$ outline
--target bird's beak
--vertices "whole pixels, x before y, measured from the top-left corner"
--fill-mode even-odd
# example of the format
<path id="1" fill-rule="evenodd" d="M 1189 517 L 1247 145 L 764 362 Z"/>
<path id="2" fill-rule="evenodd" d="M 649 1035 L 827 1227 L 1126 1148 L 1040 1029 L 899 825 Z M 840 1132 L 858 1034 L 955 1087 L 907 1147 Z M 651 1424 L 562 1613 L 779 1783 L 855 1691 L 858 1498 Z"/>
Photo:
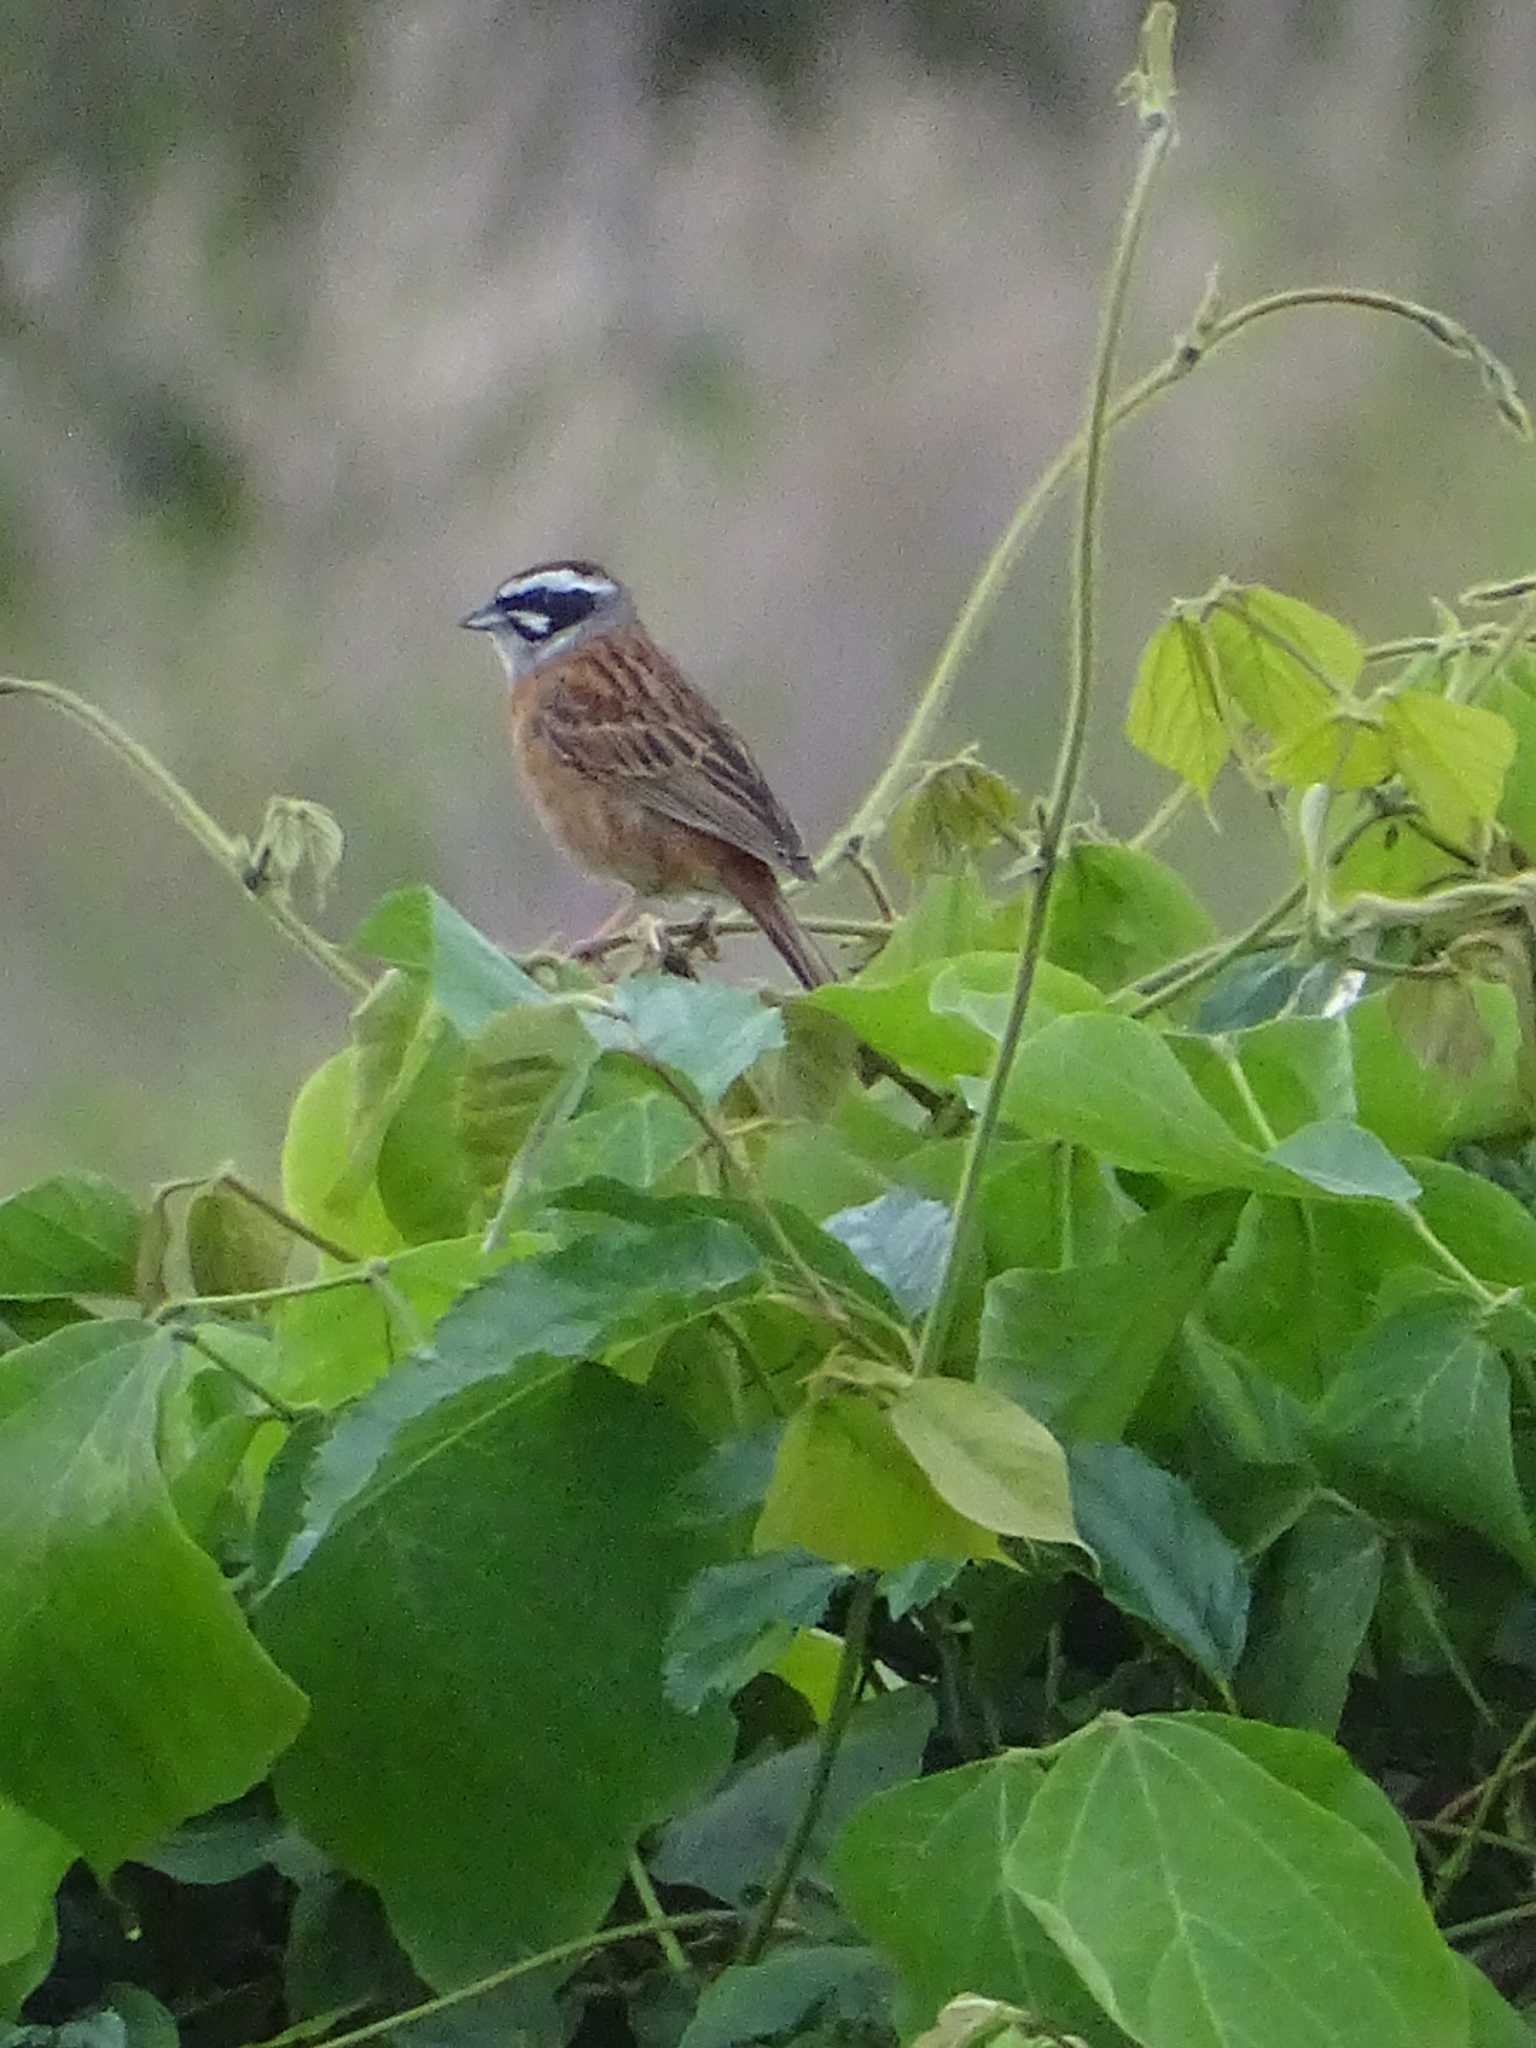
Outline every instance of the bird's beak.
<path id="1" fill-rule="evenodd" d="M 497 604 L 492 600 L 465 615 L 459 622 L 461 627 L 472 630 L 489 630 L 503 623 L 503 616 Z"/>

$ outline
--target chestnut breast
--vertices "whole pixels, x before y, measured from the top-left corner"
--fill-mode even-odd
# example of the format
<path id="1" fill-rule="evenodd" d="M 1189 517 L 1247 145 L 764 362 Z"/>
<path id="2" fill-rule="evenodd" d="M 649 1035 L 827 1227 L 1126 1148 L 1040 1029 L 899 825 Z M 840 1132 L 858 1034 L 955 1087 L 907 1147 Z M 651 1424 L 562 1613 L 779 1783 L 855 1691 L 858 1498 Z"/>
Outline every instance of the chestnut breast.
<path id="1" fill-rule="evenodd" d="M 508 710 L 514 751 L 526 789 L 548 832 L 576 862 L 592 873 L 617 879 L 644 895 L 663 896 L 688 893 L 723 893 L 729 889 L 721 868 L 734 868 L 745 856 L 719 839 L 649 808 L 603 771 L 599 761 L 588 767 L 575 765 L 540 731 L 540 712 L 562 689 L 580 688 L 585 695 L 592 686 L 590 672 L 577 681 L 563 664 L 521 678 L 510 692 Z"/>

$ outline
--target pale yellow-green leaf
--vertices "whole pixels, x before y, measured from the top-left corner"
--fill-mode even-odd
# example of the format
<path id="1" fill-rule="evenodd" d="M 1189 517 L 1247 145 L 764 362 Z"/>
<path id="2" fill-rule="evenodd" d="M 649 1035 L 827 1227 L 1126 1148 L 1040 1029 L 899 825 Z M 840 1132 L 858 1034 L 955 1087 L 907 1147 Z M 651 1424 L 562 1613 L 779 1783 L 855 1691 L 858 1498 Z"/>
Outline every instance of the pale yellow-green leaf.
<path id="1" fill-rule="evenodd" d="M 1461 837 L 1494 818 L 1515 752 L 1516 734 L 1507 720 L 1494 712 L 1420 692 L 1408 692 L 1389 701 L 1383 709 L 1383 726 L 1392 749 L 1395 767 L 1433 825 L 1450 836 Z"/>
<path id="2" fill-rule="evenodd" d="M 1125 727 L 1127 737 L 1142 752 L 1192 785 L 1206 799 L 1230 749 L 1230 739 L 1214 685 L 1209 652 L 1199 623 L 1177 615 L 1158 628 L 1143 650 L 1132 692 Z"/>
<path id="3" fill-rule="evenodd" d="M 1323 782 L 1337 789 L 1367 788 L 1383 782 L 1392 771 L 1392 750 L 1381 730 L 1348 713 L 1332 712 L 1275 747 L 1265 761 L 1266 771 L 1278 781 L 1295 788 Z"/>
<path id="4" fill-rule="evenodd" d="M 1295 737 L 1328 715 L 1336 694 L 1348 694 L 1362 668 L 1364 645 L 1348 627 L 1307 605 L 1261 586 L 1231 588 L 1209 614 L 1206 625 L 1221 684 L 1253 723 L 1279 744 Z"/>
<path id="5" fill-rule="evenodd" d="M 894 1432 L 876 1399 L 850 1393 L 807 1402 L 789 1419 L 752 1544 L 758 1553 L 797 1546 L 830 1561 L 863 1569 L 895 1570 L 923 1558 L 1000 1558 L 996 1537 L 946 1504 Z"/>
<path id="6" fill-rule="evenodd" d="M 913 1381 L 887 1411 L 891 1428 L 922 1468 L 937 1493 L 955 1510 L 996 1533 L 1038 1542 L 1078 1544 L 1065 1458 L 1058 1442 L 1026 1409 L 993 1388 L 946 1377 Z"/>

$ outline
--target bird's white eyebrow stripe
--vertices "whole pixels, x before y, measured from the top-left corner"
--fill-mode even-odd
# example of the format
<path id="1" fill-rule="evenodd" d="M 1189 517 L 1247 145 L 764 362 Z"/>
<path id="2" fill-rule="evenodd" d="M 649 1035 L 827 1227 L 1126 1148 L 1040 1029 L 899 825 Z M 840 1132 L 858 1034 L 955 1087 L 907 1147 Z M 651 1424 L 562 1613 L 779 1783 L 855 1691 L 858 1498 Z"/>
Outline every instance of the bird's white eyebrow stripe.
<path id="1" fill-rule="evenodd" d="M 505 601 L 525 592 L 531 596 L 536 591 L 544 591 L 555 595 L 582 592 L 597 597 L 611 594 L 616 587 L 607 577 L 595 577 L 572 568 L 555 568 L 525 574 L 511 579 L 499 589 L 497 596 Z"/>

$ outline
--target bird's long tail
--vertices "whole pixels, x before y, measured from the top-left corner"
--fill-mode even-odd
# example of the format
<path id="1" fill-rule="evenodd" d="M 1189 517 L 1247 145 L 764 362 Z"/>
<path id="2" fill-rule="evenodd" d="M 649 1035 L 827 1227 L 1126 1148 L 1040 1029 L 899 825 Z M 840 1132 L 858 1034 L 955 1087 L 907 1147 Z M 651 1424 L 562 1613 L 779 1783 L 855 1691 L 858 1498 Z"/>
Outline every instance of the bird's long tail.
<path id="1" fill-rule="evenodd" d="M 802 986 L 808 990 L 837 979 L 834 969 L 793 915 L 773 874 L 765 864 L 747 855 L 734 868 L 729 880 L 734 894 L 779 953 Z"/>

